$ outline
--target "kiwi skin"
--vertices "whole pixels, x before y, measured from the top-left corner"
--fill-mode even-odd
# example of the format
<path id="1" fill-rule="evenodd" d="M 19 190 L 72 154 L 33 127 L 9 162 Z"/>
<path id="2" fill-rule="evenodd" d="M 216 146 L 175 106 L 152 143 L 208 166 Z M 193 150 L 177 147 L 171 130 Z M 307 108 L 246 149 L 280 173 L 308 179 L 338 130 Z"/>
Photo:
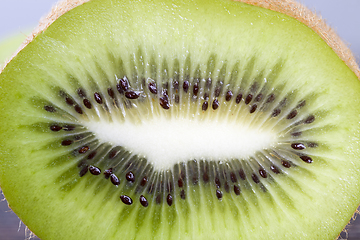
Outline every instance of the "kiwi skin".
<path id="1" fill-rule="evenodd" d="M 350 57 L 347 57 L 339 56 L 343 59 L 352 59 L 352 57 L 348 58 Z M 340 49 L 340 51 L 333 47 L 334 50 L 337 51 L 342 52 Z M 352 66 L 351 63 L 346 62 L 348 65 L 349 67 L 349 65 Z M 252 4 L 257 5 L 253 2 L 251 3 L 249 4 Z M 55 16 L 60 16 L 57 14 L 55 14 Z M 303 16 L 301 15 L 303 14 L 299 13 L 300 16 Z M 271 8 L 272 5 L 271 4 L 269 8 Z M 68 2 L 65 4 L 69 4 Z M 60 7 L 60 9 L 64 9 L 62 8 Z M 36 34 L 32 36 L 38 35 Z M 356 72 L 355 70 L 352 71 Z M 263 5 L 258 5 L 261 6 Z M 292 14 L 287 14 L 290 15 Z M 347 51 L 342 51 L 345 52 Z M 309 25 L 311 25 L 310 23 Z M 331 45 L 330 43 L 329 45 Z"/>

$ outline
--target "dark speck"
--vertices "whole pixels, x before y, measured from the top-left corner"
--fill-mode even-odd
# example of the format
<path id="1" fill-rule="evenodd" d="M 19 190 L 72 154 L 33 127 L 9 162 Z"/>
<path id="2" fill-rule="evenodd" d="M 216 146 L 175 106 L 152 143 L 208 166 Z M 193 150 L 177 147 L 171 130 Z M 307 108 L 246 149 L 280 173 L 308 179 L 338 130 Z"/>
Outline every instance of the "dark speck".
<path id="1" fill-rule="evenodd" d="M 215 111 L 219 106 L 219 103 L 217 99 L 214 99 L 213 104 L 212 102 L 212 107 Z"/>
<path id="2" fill-rule="evenodd" d="M 167 198 L 167 202 L 169 206 L 171 206 L 173 202 L 173 199 L 170 193 L 169 195 L 168 193 Z"/>
<path id="3" fill-rule="evenodd" d="M 206 101 L 204 102 L 203 102 L 202 106 L 202 110 L 205 111 L 208 109 L 208 102 Z"/>
<path id="4" fill-rule="evenodd" d="M 94 98 L 95 100 L 98 104 L 102 104 L 103 102 L 101 95 L 99 93 L 95 92 L 94 94 Z"/>
<path id="5" fill-rule="evenodd" d="M 183 85 L 183 89 L 185 93 L 187 93 L 189 88 L 189 82 L 188 81 L 184 81 Z"/>
<path id="6" fill-rule="evenodd" d="M 52 106 L 44 106 L 44 109 L 48 112 L 52 112 L 50 113 L 56 112 L 55 108 Z"/>
<path id="7" fill-rule="evenodd" d="M 133 203 L 132 199 L 128 196 L 124 195 L 121 195 L 120 198 L 123 203 L 127 205 L 131 205 Z"/>
<path id="8" fill-rule="evenodd" d="M 92 104 L 91 103 L 88 99 L 84 99 L 83 102 L 86 108 L 91 109 L 92 108 Z"/>
<path id="9" fill-rule="evenodd" d="M 140 197 L 140 202 L 142 206 L 147 207 L 148 206 L 148 202 L 146 198 L 142 195 Z"/>
<path id="10" fill-rule="evenodd" d="M 248 94 L 248 95 L 245 100 L 245 104 L 248 105 L 251 101 L 253 97 L 253 95 L 252 94 Z"/>
<path id="11" fill-rule="evenodd" d="M 300 156 L 300 157 L 304 162 L 308 163 L 312 163 L 313 162 L 312 158 L 311 158 L 307 156 Z"/>
<path id="12" fill-rule="evenodd" d="M 117 186 L 120 185 L 120 181 L 116 175 L 115 174 L 111 174 L 110 177 L 110 179 L 113 185 Z"/>
<path id="13" fill-rule="evenodd" d="M 89 169 L 90 173 L 94 175 L 100 175 L 101 174 L 101 170 L 97 167 L 93 166 L 90 166 Z"/>
<path id="14" fill-rule="evenodd" d="M 225 99 L 227 100 L 225 101 L 230 101 L 233 95 L 232 91 L 230 90 L 228 91 L 227 91 Z"/>
<path id="15" fill-rule="evenodd" d="M 52 125 L 51 127 L 50 125 L 50 130 L 56 132 L 61 130 L 63 128 L 61 126 L 57 125 Z"/>
<path id="16" fill-rule="evenodd" d="M 238 186 L 234 185 L 234 191 L 236 195 L 240 195 L 240 188 Z"/>
<path id="17" fill-rule="evenodd" d="M 236 100 L 236 104 L 239 104 L 241 102 L 242 98 L 242 94 L 241 93 L 237 95 Z"/>
<path id="18" fill-rule="evenodd" d="M 132 91 L 128 91 L 126 92 L 125 93 L 125 97 L 129 99 L 135 99 L 139 98 L 140 94 L 139 92 Z"/>
<path id="19" fill-rule="evenodd" d="M 257 185 L 260 181 L 257 176 L 256 174 L 252 174 L 252 179 Z"/>
<path id="20" fill-rule="evenodd" d="M 221 199 L 223 196 L 222 192 L 218 189 L 216 191 L 216 195 L 218 199 Z"/>
<path id="21" fill-rule="evenodd" d="M 157 87 L 155 82 L 151 82 L 148 84 L 148 88 L 151 93 L 156 94 L 157 94 Z"/>
<path id="22" fill-rule="evenodd" d="M 126 176 L 127 181 L 131 182 L 131 183 L 135 182 L 135 174 L 134 176 L 133 171 L 132 173 L 131 171 L 127 173 Z"/>

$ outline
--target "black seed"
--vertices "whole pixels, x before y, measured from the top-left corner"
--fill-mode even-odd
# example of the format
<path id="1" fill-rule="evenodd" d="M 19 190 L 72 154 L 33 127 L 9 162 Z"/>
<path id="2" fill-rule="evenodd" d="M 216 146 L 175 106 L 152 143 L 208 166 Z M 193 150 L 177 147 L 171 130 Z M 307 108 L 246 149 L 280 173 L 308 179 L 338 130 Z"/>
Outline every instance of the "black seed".
<path id="1" fill-rule="evenodd" d="M 235 173 L 233 172 L 230 173 L 230 178 L 233 183 L 237 182 L 237 178 Z"/>
<path id="2" fill-rule="evenodd" d="M 171 206 L 173 202 L 173 199 L 170 193 L 169 195 L 168 193 L 167 198 L 167 202 L 169 206 Z"/>
<path id="3" fill-rule="evenodd" d="M 257 185 L 260 181 L 257 176 L 256 174 L 252 174 L 252 179 Z"/>
<path id="4" fill-rule="evenodd" d="M 91 103 L 88 99 L 84 99 L 83 102 L 86 108 L 91 109 L 92 108 L 92 104 Z"/>
<path id="5" fill-rule="evenodd" d="M 86 96 L 86 94 L 84 90 L 80 88 L 77 90 L 78 95 L 83 98 L 87 97 Z"/>
<path id="6" fill-rule="evenodd" d="M 251 101 L 253 97 L 253 95 L 252 94 L 248 94 L 248 95 L 245 100 L 245 104 L 248 105 Z"/>
<path id="7" fill-rule="evenodd" d="M 75 126 L 69 125 L 64 125 L 63 128 L 64 131 L 71 131 L 75 129 Z"/>
<path id="8" fill-rule="evenodd" d="M 100 175 L 101 174 L 101 170 L 97 167 L 93 166 L 90 166 L 89 169 L 90 173 L 94 175 Z"/>
<path id="9" fill-rule="evenodd" d="M 308 147 L 313 148 L 318 147 L 318 144 L 316 143 L 310 142 L 309 144 L 308 142 Z"/>
<path id="10" fill-rule="evenodd" d="M 126 77 L 125 77 L 121 79 L 120 79 L 119 83 L 121 87 L 124 91 L 127 91 L 129 89 L 129 85 Z"/>
<path id="11" fill-rule="evenodd" d="M 82 146 L 84 147 L 80 148 L 78 152 L 81 154 L 84 154 L 85 153 L 90 149 L 89 146 Z"/>
<path id="12" fill-rule="evenodd" d="M 297 108 L 300 108 L 305 106 L 306 104 L 306 100 L 304 100 L 300 102 L 297 106 Z"/>
<path id="13" fill-rule="evenodd" d="M 86 166 L 88 165 L 84 166 L 81 170 L 79 174 L 81 178 L 82 177 L 88 172 L 88 166 Z"/>
<path id="14" fill-rule="evenodd" d="M 288 161 L 282 160 L 281 164 L 286 168 L 290 168 L 291 166 L 291 165 Z"/>
<path id="15" fill-rule="evenodd" d="M 311 158 L 307 156 L 300 156 L 300 157 L 304 162 L 308 163 L 312 163 L 313 162 L 312 158 Z"/>
<path id="16" fill-rule="evenodd" d="M 71 98 L 67 97 L 66 96 L 65 101 L 67 104 L 72 106 L 74 103 L 74 102 Z"/>
<path id="17" fill-rule="evenodd" d="M 63 128 L 61 126 L 57 125 L 52 125 L 51 127 L 50 125 L 50 130 L 53 131 L 55 131 L 56 132 L 61 130 Z"/>
<path id="18" fill-rule="evenodd" d="M 306 148 L 304 144 L 300 143 L 295 143 L 291 144 L 291 147 L 296 150 L 302 150 Z"/>
<path id="19" fill-rule="evenodd" d="M 257 104 L 253 104 L 250 109 L 250 114 L 255 112 L 257 108 Z"/>
<path id="20" fill-rule="evenodd" d="M 155 82 L 151 82 L 148 84 L 148 88 L 151 93 L 156 94 L 157 94 L 157 87 Z"/>
<path id="21" fill-rule="evenodd" d="M 123 203 L 127 205 L 131 205 L 133 203 L 132 199 L 128 196 L 124 195 L 121 195 L 120 198 Z"/>
<path id="22" fill-rule="evenodd" d="M 111 175 L 113 173 L 112 168 L 110 168 L 104 171 L 105 179 L 108 179 Z"/>
<path id="23" fill-rule="evenodd" d="M 236 195 L 240 195 L 240 188 L 238 186 L 234 185 L 234 191 Z"/>
<path id="24" fill-rule="evenodd" d="M 279 174 L 280 172 L 278 168 L 276 166 L 272 165 L 271 167 L 270 165 L 270 169 L 276 174 Z"/>
<path id="25" fill-rule="evenodd" d="M 88 155 L 87 159 L 90 159 L 88 160 L 93 159 L 96 155 L 97 153 L 98 152 L 94 151 L 92 152 Z"/>
<path id="26" fill-rule="evenodd" d="M 72 144 L 74 142 L 71 140 L 63 140 L 61 144 L 61 145 L 66 146 L 68 146 Z"/>
<path id="27" fill-rule="evenodd" d="M 117 91 L 121 94 L 125 93 L 124 92 L 123 89 L 122 89 L 120 84 L 118 84 L 116 85 Z"/>
<path id="28" fill-rule="evenodd" d="M 315 117 L 312 115 L 310 115 L 304 122 L 306 123 L 304 124 L 309 124 L 315 121 Z"/>
<path id="29" fill-rule="evenodd" d="M 141 186 L 145 186 L 148 180 L 146 176 L 144 176 L 141 181 L 140 184 Z"/>
<path id="30" fill-rule="evenodd" d="M 208 109 L 208 102 L 206 101 L 204 102 L 203 102 L 202 106 L 202 110 L 205 111 Z"/>
<path id="31" fill-rule="evenodd" d="M 82 108 L 78 105 L 75 105 L 74 108 L 77 113 L 82 114 L 83 114 Z"/>
<path id="32" fill-rule="evenodd" d="M 240 93 L 239 93 L 236 98 L 236 104 L 239 104 L 241 102 L 242 98 L 242 94 Z"/>
<path id="33" fill-rule="evenodd" d="M 229 192 L 230 190 L 230 188 L 227 182 L 226 181 L 224 187 L 226 192 Z"/>
<path id="34" fill-rule="evenodd" d="M 128 181 L 132 183 L 135 182 L 135 174 L 134 176 L 133 172 L 129 171 L 126 175 L 127 182 Z"/>
<path id="35" fill-rule="evenodd" d="M 142 195 L 140 197 L 140 202 L 142 206 L 147 207 L 148 206 L 148 202 L 146 198 Z"/>
<path id="36" fill-rule="evenodd" d="M 266 103 L 270 103 L 274 101 L 275 99 L 275 95 L 274 94 L 270 94 L 267 99 L 266 102 Z"/>
<path id="37" fill-rule="evenodd" d="M 175 90 L 178 90 L 179 88 L 179 82 L 176 80 L 173 81 L 173 86 Z"/>
<path id="38" fill-rule="evenodd" d="M 189 88 L 189 82 L 188 81 L 184 81 L 183 85 L 183 89 L 185 93 L 187 93 Z"/>
<path id="39" fill-rule="evenodd" d="M 156 198 L 156 203 L 159 204 L 161 203 L 161 196 L 159 193 Z"/>
<path id="40" fill-rule="evenodd" d="M 221 183 L 218 177 L 215 177 L 215 184 L 217 188 L 220 188 L 221 187 Z"/>
<path id="41" fill-rule="evenodd" d="M 215 111 L 219 106 L 219 103 L 217 99 L 214 99 L 213 104 L 212 102 L 212 107 Z"/>
<path id="42" fill-rule="evenodd" d="M 209 94 L 208 93 L 204 93 L 204 97 L 203 97 L 205 101 L 206 99 L 206 102 L 209 98 Z"/>
<path id="43" fill-rule="evenodd" d="M 301 135 L 303 133 L 301 132 L 294 132 L 292 133 L 291 134 L 291 135 L 297 137 Z"/>
<path id="44" fill-rule="evenodd" d="M 221 199 L 223 195 L 221 191 L 218 189 L 216 191 L 216 195 L 218 199 Z"/>
<path id="45" fill-rule="evenodd" d="M 203 180 L 206 184 L 209 180 L 209 176 L 207 172 L 206 171 L 203 175 Z"/>
<path id="46" fill-rule="evenodd" d="M 178 103 L 180 102 L 179 95 L 175 95 L 175 103 L 179 104 Z"/>
<path id="47" fill-rule="evenodd" d="M 125 97 L 129 99 L 135 99 L 139 98 L 140 94 L 139 92 L 132 91 L 128 91 L 126 92 L 125 93 Z"/>
<path id="48" fill-rule="evenodd" d="M 199 84 L 197 83 L 195 83 L 193 87 L 193 95 L 196 96 L 197 96 L 199 89 Z"/>
<path id="49" fill-rule="evenodd" d="M 232 91 L 230 90 L 228 91 L 227 91 L 225 99 L 227 100 L 225 101 L 230 101 L 233 95 Z"/>
<path id="50" fill-rule="evenodd" d="M 296 118 L 297 112 L 298 114 L 297 110 L 293 110 L 287 115 L 287 119 L 293 119 L 295 116 Z"/>
<path id="51" fill-rule="evenodd" d="M 264 169 L 260 168 L 262 169 L 259 169 L 259 173 L 261 177 L 266 178 L 267 178 L 267 173 Z"/>
<path id="52" fill-rule="evenodd" d="M 260 93 L 255 97 L 255 101 L 258 102 L 260 102 L 262 99 L 263 95 L 264 94 Z"/>
<path id="53" fill-rule="evenodd" d="M 279 109 L 274 109 L 272 115 L 271 116 L 273 117 L 277 117 L 281 112 L 281 110 Z"/>
<path id="54" fill-rule="evenodd" d="M 95 92 L 94 94 L 94 98 L 95 100 L 98 104 L 102 104 L 103 102 L 101 95 L 99 93 Z"/>
<path id="55" fill-rule="evenodd" d="M 110 179 L 113 185 L 117 186 L 120 185 L 120 181 L 116 175 L 115 174 L 111 174 L 110 177 Z"/>
<path id="56" fill-rule="evenodd" d="M 160 105 L 163 109 L 167 109 L 166 110 L 170 108 L 170 105 L 167 97 L 162 97 L 158 100 L 160 100 Z"/>
<path id="57" fill-rule="evenodd" d="M 242 180 L 245 180 L 246 178 L 246 177 L 245 173 L 243 169 L 240 169 L 239 172 L 239 174 Z"/>
<path id="58" fill-rule="evenodd" d="M 186 196 L 185 193 L 185 192 L 186 191 L 182 190 L 181 189 L 180 196 L 184 201 Z"/>
<path id="59" fill-rule="evenodd" d="M 75 135 L 74 139 L 76 140 L 80 140 L 84 138 L 84 136 L 80 134 L 79 135 Z"/>
<path id="60" fill-rule="evenodd" d="M 215 88 L 215 93 L 214 91 L 215 94 L 214 95 L 215 97 L 219 97 L 221 92 L 221 86 L 220 88 L 219 86 Z"/>
<path id="61" fill-rule="evenodd" d="M 56 112 L 56 109 L 52 106 L 44 106 L 44 109 L 48 112 Z"/>
<path id="62" fill-rule="evenodd" d="M 109 159 L 111 159 L 115 158 L 116 154 L 117 156 L 117 151 L 116 150 L 112 150 L 109 154 Z"/>
<path id="63" fill-rule="evenodd" d="M 178 180 L 178 185 L 181 189 L 183 187 L 183 183 L 184 184 L 182 179 L 180 177 Z"/>
<path id="64" fill-rule="evenodd" d="M 115 97 L 115 96 L 114 92 L 112 88 L 108 88 L 107 91 L 109 96 L 114 99 Z"/>

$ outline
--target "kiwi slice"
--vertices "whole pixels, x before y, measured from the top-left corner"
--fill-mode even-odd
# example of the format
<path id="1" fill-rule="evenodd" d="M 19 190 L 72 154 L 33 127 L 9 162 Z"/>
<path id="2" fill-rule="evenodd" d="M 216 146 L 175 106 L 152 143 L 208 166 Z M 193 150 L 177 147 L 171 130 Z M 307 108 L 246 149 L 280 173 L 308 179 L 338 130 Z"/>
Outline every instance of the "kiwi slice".
<path id="1" fill-rule="evenodd" d="M 92 0 L 65 13 L 45 30 L 41 31 L 7 65 L 0 75 L 1 112 L 0 173 L 1 187 L 11 207 L 31 230 L 42 239 L 331 239 L 335 239 L 353 215 L 359 203 L 360 181 L 359 139 L 360 83 L 355 73 L 357 68 L 346 62 L 315 31 L 292 16 L 245 3 L 223 0 L 145 1 Z"/>

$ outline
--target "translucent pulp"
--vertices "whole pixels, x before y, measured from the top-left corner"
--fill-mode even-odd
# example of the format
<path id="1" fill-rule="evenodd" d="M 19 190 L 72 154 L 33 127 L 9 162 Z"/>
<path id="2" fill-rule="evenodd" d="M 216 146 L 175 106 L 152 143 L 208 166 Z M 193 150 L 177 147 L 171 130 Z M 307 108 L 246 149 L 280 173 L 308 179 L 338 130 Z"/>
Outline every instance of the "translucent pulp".
<path id="1" fill-rule="evenodd" d="M 267 132 L 263 130 L 255 129 L 233 122 L 222 122 L 214 120 L 199 121 L 179 118 L 177 119 L 166 119 L 165 117 L 142 122 L 141 124 L 135 124 L 129 121 L 121 122 L 98 122 L 90 121 L 85 124 L 90 131 L 94 132 L 99 140 L 104 142 L 108 142 L 116 146 L 120 146 L 124 147 L 134 155 L 144 156 L 149 162 L 153 164 L 155 169 L 170 169 L 175 163 L 196 159 L 219 161 L 247 158 L 252 155 L 257 151 L 271 147 L 275 142 L 275 134 L 271 132 Z"/>

